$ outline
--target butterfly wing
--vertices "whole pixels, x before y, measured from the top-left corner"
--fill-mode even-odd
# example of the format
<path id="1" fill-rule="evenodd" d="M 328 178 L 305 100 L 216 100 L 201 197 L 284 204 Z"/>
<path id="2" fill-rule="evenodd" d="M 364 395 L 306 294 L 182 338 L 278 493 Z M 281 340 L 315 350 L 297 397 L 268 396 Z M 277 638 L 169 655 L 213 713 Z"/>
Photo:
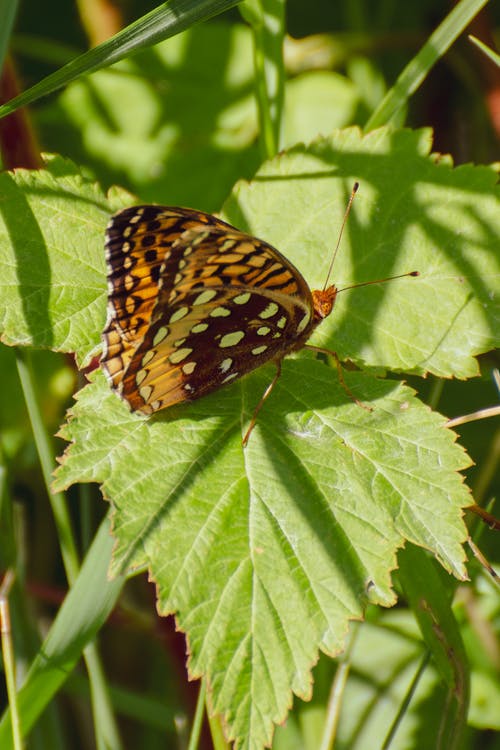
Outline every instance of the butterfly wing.
<path id="1" fill-rule="evenodd" d="M 133 356 L 123 380 L 123 395 L 133 410 L 150 413 L 182 401 L 198 398 L 242 376 L 269 360 L 279 358 L 295 348 L 297 322 L 309 318 L 309 312 L 304 304 L 282 294 L 266 294 L 247 287 L 214 287 L 208 290 L 198 287 L 189 294 L 183 294 L 183 306 L 168 307 L 165 314 L 157 317 Z M 206 303 L 199 302 L 209 296 L 213 294 Z"/>
<path id="2" fill-rule="evenodd" d="M 127 208 L 114 215 L 109 222 L 106 233 L 106 259 L 108 271 L 108 301 L 107 320 L 103 335 L 103 353 L 101 363 L 114 388 L 121 389 L 123 376 L 137 347 L 141 342 L 150 324 L 152 311 L 157 302 L 161 267 L 176 241 L 187 232 L 196 233 L 210 226 L 217 226 L 221 221 L 210 215 L 182 208 L 147 205 Z"/>
<path id="3" fill-rule="evenodd" d="M 159 211 L 155 219 L 149 219 L 149 229 L 139 220 L 134 237 L 139 236 L 142 242 L 151 235 L 155 236 L 154 248 L 162 247 L 163 261 L 146 287 L 149 294 L 126 307 L 126 298 L 120 307 L 126 311 L 120 318 L 117 303 L 113 303 L 106 331 L 108 342 L 103 361 L 114 387 L 118 389 L 134 410 L 150 413 L 178 402 L 199 397 L 245 374 L 271 359 L 276 359 L 301 346 L 313 327 L 313 304 L 310 290 L 298 270 L 274 248 L 207 214 L 188 212 L 176 226 L 173 235 L 155 225 L 162 220 L 162 210 L 168 218 L 172 212 L 187 210 L 146 207 Z M 118 354 L 110 349 L 110 322 L 113 330 L 129 347 Z M 142 291 L 140 280 L 136 288 Z"/>

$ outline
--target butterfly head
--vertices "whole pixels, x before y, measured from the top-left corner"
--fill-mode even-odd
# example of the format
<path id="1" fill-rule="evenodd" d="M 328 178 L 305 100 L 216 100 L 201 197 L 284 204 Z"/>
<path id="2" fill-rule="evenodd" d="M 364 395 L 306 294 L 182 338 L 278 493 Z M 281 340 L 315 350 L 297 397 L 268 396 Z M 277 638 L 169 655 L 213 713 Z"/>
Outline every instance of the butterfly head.
<path id="1" fill-rule="evenodd" d="M 314 318 L 317 323 L 329 316 L 335 303 L 337 293 L 337 289 L 335 285 L 331 285 L 325 289 L 312 291 L 313 304 L 314 310 Z"/>

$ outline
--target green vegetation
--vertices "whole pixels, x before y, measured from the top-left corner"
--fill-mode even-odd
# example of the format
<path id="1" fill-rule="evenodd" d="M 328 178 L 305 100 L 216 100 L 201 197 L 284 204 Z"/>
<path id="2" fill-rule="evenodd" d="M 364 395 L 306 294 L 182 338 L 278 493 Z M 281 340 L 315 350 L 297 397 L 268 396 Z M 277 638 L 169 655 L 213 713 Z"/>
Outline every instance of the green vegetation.
<path id="1" fill-rule="evenodd" d="M 497 532 L 463 509 L 475 503 L 493 514 L 499 491 L 498 354 L 500 323 L 499 197 L 493 96 L 498 61 L 489 38 L 500 14 L 484 1 L 462 0 L 455 5 L 409 2 L 402 19 L 394 2 L 303 3 L 291 0 L 174 0 L 153 10 L 137 0 L 128 23 L 114 5 L 80 2 L 78 18 L 68 19 L 64 2 L 43 11 L 31 0 L 16 13 L 16 2 L 0 10 L 0 59 L 5 59 L 0 118 L 0 422 L 0 597 L 5 695 L 0 722 L 0 748 L 184 748 L 308 750 L 383 748 L 500 749 L 500 599 L 486 561 L 499 567 Z M 190 404 L 179 404 L 146 420 L 117 397 L 98 366 L 108 298 L 103 236 L 111 213 L 132 204 L 152 202 L 218 212 L 224 220 L 278 248 L 300 271 L 311 288 L 322 290 L 353 182 L 361 184 L 332 269 L 339 292 L 333 312 L 315 331 L 310 343 L 338 354 L 347 387 L 370 411 L 349 399 L 332 358 L 305 349 L 284 359 L 281 378 L 260 412 L 246 449 L 241 439 L 275 370 L 269 365 Z M 419 277 L 352 288 L 417 269 Z M 471 22 L 478 46 L 464 33 Z"/>

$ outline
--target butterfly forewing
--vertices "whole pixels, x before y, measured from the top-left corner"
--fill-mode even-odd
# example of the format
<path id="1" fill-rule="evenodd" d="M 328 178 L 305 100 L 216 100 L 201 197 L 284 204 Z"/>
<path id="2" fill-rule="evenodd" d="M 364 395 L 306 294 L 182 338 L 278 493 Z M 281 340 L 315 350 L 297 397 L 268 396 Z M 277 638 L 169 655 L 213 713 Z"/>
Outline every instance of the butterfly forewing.
<path id="1" fill-rule="evenodd" d="M 178 402 L 199 397 L 245 374 L 271 359 L 280 359 L 287 353 L 303 345 L 315 324 L 311 292 L 299 272 L 274 248 L 210 215 L 185 209 L 145 206 L 124 210 L 113 218 L 108 229 L 107 240 L 110 294 L 103 360 L 103 366 L 113 384 L 133 409 L 149 413 Z"/>

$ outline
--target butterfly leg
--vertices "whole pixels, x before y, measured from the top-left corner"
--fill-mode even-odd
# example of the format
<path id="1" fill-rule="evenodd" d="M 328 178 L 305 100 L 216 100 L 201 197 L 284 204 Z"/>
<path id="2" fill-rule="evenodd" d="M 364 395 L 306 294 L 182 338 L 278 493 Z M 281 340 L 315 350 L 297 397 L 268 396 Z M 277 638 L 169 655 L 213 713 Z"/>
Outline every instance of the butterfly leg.
<path id="1" fill-rule="evenodd" d="M 274 377 L 265 390 L 253 413 L 249 426 L 243 438 L 242 442 L 243 448 L 247 445 L 250 435 L 254 428 L 257 420 L 257 417 L 265 401 L 271 393 L 281 374 L 281 359 L 275 361 L 276 368 L 276 372 Z"/>
<path id="2" fill-rule="evenodd" d="M 342 366 L 338 356 L 334 351 L 312 345 L 307 344 L 303 347 L 320 353 L 325 354 L 334 358 L 338 373 L 339 381 L 346 394 L 359 406 L 364 409 L 371 412 L 373 408 L 363 403 L 354 395 L 345 382 L 343 375 Z"/>

